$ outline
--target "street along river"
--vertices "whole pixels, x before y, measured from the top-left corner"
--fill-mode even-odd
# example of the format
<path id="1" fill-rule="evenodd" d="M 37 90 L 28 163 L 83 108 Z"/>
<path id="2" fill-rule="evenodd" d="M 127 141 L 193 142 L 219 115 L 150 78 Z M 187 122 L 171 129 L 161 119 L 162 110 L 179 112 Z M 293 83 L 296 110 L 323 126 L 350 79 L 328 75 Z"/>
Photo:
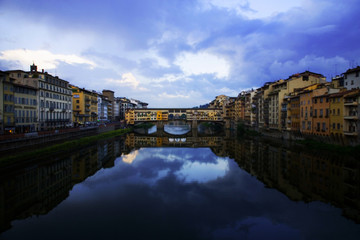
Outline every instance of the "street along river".
<path id="1" fill-rule="evenodd" d="M 348 157 L 330 156 L 321 153 L 307 152 L 302 149 L 291 149 L 275 143 L 250 140 L 239 140 L 229 137 L 212 135 L 184 136 L 177 138 L 173 136 L 140 135 L 132 133 L 125 136 L 103 141 L 71 153 L 33 160 L 20 166 L 3 166 L 0 171 L 0 239 L 192 239 L 360 239 L 359 161 Z"/>

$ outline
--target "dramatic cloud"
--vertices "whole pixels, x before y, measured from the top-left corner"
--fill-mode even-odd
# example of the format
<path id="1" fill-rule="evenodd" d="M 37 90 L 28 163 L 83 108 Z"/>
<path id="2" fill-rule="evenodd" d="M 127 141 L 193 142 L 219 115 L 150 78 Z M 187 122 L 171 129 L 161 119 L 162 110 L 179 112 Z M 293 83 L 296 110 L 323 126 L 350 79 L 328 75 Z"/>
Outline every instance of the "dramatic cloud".
<path id="1" fill-rule="evenodd" d="M 8 61 L 18 62 L 21 67 L 27 70 L 29 63 L 37 61 L 35 62 L 43 68 L 50 69 L 54 69 L 62 62 L 73 65 L 76 64 L 85 64 L 92 68 L 96 66 L 94 62 L 86 59 L 79 56 L 74 55 L 54 54 L 48 51 L 44 50 L 34 50 L 18 49 L 13 50 L 7 50 L 0 52 L 0 59 Z"/>
<path id="2" fill-rule="evenodd" d="M 105 79 L 108 85 L 113 86 L 130 87 L 136 90 L 141 91 L 147 91 L 147 89 L 143 87 L 139 87 L 140 82 L 136 79 L 132 73 L 126 73 L 122 75 L 121 79 Z"/>
<path id="3" fill-rule="evenodd" d="M 235 96 L 242 90 L 261 86 L 266 82 L 286 78 L 291 74 L 308 70 L 323 74 L 329 82 L 331 77 L 344 72 L 349 68 L 360 64 L 360 23 L 357 19 L 360 8 L 357 0 L 338 1 L 334 0 L 273 0 L 197 0 L 193 1 L 175 0 L 171 1 L 155 0 L 150 1 L 134 0 L 113 1 L 105 0 L 101 2 L 91 1 L 84 5 L 83 1 L 73 1 L 69 2 L 40 0 L 35 3 L 29 0 L 1 0 L 0 5 L 0 70 L 20 69 L 28 70 L 33 61 L 41 69 L 56 71 L 59 77 L 86 89 L 100 91 L 104 88 L 109 88 L 115 91 L 115 95 L 138 99 L 149 103 L 149 107 L 191 107 L 210 102 L 216 95 L 223 94 Z"/>
<path id="4" fill-rule="evenodd" d="M 175 64 L 179 66 L 187 76 L 188 75 L 215 74 L 216 78 L 224 78 L 228 77 L 230 67 L 226 60 L 205 52 L 196 54 L 190 53 L 183 53 L 176 59 Z"/>

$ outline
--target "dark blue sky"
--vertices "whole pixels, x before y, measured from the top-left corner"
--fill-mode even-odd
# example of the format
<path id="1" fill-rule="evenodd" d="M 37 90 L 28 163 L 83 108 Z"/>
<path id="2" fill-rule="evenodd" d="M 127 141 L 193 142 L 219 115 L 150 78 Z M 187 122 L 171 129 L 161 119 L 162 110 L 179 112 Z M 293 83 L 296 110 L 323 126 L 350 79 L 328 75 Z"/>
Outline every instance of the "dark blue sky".
<path id="1" fill-rule="evenodd" d="M 147 1 L 139 0 L 105 1 L 0 0 L 0 70 L 19 69 L 28 70 L 33 61 L 39 67 L 76 85 L 92 90 L 113 89 L 116 96 L 123 96 L 140 99 L 149 103 L 149 107 L 190 107 L 209 102 L 216 96 L 221 94 L 236 96 L 241 90 L 263 86 L 265 82 L 286 79 L 289 75 L 307 70 L 323 74 L 330 81 L 332 76 L 343 73 L 349 68 L 360 64 L 360 23 L 359 19 L 360 5 L 358 0 L 296 0 L 292 1 L 282 0 L 197 0 L 155 0 Z"/>

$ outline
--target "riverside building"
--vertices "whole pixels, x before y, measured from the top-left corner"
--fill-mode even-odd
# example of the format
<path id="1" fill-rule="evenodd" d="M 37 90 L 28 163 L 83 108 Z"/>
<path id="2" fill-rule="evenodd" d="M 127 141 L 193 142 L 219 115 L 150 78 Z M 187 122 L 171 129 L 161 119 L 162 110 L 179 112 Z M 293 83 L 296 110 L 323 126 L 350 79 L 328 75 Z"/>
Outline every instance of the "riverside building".
<path id="1" fill-rule="evenodd" d="M 72 97 L 71 90 L 67 81 L 61 79 L 57 76 L 53 76 L 43 70 L 41 72 L 37 71 L 37 66 L 34 64 L 30 66 L 30 71 L 26 72 L 21 70 L 13 70 L 7 71 L 10 75 L 10 77 L 15 79 L 14 83 L 18 85 L 27 86 L 37 90 L 37 118 L 38 124 L 35 130 L 50 130 L 70 126 L 72 122 L 71 118 L 72 116 L 72 104 L 71 99 Z"/>

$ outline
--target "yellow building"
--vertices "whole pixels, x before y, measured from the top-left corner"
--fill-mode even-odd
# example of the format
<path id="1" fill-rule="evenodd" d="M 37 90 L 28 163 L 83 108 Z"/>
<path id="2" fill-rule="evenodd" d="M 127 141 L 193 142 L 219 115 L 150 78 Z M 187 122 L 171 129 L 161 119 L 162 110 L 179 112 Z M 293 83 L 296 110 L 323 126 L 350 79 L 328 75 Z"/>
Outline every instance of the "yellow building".
<path id="1" fill-rule="evenodd" d="M 269 85 L 269 89 L 265 90 L 264 97 L 267 97 L 266 101 L 268 105 L 268 117 L 269 127 L 275 129 L 281 130 L 282 129 L 287 129 L 287 125 L 286 122 L 287 116 L 290 112 L 287 108 L 287 101 L 288 100 L 284 101 L 284 97 L 289 95 L 297 89 L 302 88 L 316 84 L 321 83 L 326 83 L 326 79 L 323 75 L 307 71 L 306 72 L 291 75 L 288 79 L 284 80 L 280 80 Z"/>
<path id="2" fill-rule="evenodd" d="M 15 131 L 14 105 L 14 84 L 13 86 L 14 79 L 10 78 L 8 74 L 4 72 L 0 71 L 1 91 L 1 96 L 0 94 L 1 99 L 0 104 L 1 105 L 0 112 L 0 123 L 1 128 L 0 131 L 2 133 L 14 133 Z"/>
<path id="3" fill-rule="evenodd" d="M 133 125 L 135 122 L 135 113 L 134 109 L 127 109 L 125 113 L 125 118 L 126 124 L 128 124 Z"/>
<path id="4" fill-rule="evenodd" d="M 38 130 L 38 118 L 37 114 L 39 105 L 38 104 L 38 89 L 33 87 L 18 84 L 14 84 L 14 104 L 15 128 L 17 133 L 23 133 L 34 132 Z"/>
<path id="5" fill-rule="evenodd" d="M 97 120 L 98 113 L 97 98 L 98 94 L 95 92 L 89 91 L 75 86 L 71 86 L 72 90 L 72 95 L 73 117 L 73 122 L 76 124 L 80 124 L 80 125 L 91 122 L 96 122 Z"/>
<path id="6" fill-rule="evenodd" d="M 330 135 L 335 136 L 343 136 L 343 123 L 344 117 L 343 119 L 344 113 L 343 114 L 344 104 L 344 95 L 349 91 L 345 91 L 333 94 L 332 93 L 329 97 L 330 105 L 330 111 L 329 109 L 330 117 Z"/>

